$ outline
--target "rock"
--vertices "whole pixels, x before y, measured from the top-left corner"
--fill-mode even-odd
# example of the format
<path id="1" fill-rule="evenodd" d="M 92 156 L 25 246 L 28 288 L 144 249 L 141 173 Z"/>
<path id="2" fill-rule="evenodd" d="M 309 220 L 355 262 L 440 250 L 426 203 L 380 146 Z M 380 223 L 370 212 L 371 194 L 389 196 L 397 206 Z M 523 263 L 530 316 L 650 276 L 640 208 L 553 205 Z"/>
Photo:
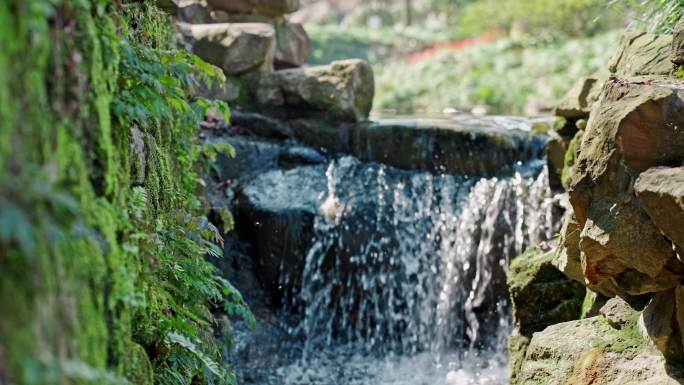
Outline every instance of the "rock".
<path id="1" fill-rule="evenodd" d="M 562 184 L 561 177 L 564 167 L 564 160 L 568 144 L 564 138 L 563 138 L 554 131 L 550 131 L 548 134 L 549 138 L 546 148 L 547 148 L 547 164 L 549 172 L 549 184 L 553 191 L 557 191 L 563 189 Z"/>
<path id="2" fill-rule="evenodd" d="M 286 171 L 276 170 L 263 173 L 245 185 L 240 194 L 236 211 L 236 230 L 251 246 L 251 255 L 255 261 L 260 282 L 272 295 L 274 303 L 279 303 L 285 294 L 300 287 L 299 281 L 304 268 L 305 257 L 313 242 L 313 231 L 314 219 L 318 211 L 318 195 L 326 189 L 325 168 L 308 166 Z"/>
<path id="3" fill-rule="evenodd" d="M 211 12 L 205 0 L 176 0 L 180 3 L 176 14 L 177 20 L 181 22 L 193 24 L 205 24 L 213 22 L 211 15 Z"/>
<path id="4" fill-rule="evenodd" d="M 521 334 L 527 336 L 548 326 L 556 323 L 579 319 L 583 300 L 585 296 L 585 288 L 580 284 L 569 279 L 552 264 L 553 252 L 544 251 L 538 248 L 533 248 L 511 261 L 508 280 L 510 296 L 512 301 L 514 321 Z"/>
<path id="5" fill-rule="evenodd" d="M 309 147 L 294 145 L 296 146 L 289 146 L 285 148 L 280 152 L 278 160 L 278 166 L 284 169 L 290 169 L 302 165 L 312 165 L 325 163 L 328 159 L 323 155 L 314 149 Z"/>
<path id="6" fill-rule="evenodd" d="M 600 313 L 608 322 L 612 326 L 619 329 L 624 326 L 629 322 L 634 319 L 636 313 L 634 310 L 626 301 L 619 297 L 615 297 L 608 300 L 600 309 Z"/>
<path id="7" fill-rule="evenodd" d="M 285 139 L 293 136 L 293 132 L 287 123 L 281 121 L 261 114 L 235 111 L 233 111 L 231 115 L 231 125 L 243 134 L 248 133 L 262 138 L 275 139 Z"/>
<path id="8" fill-rule="evenodd" d="M 611 297 L 615 295 L 618 290 L 611 281 L 606 281 L 596 285 L 591 285 L 586 282 L 582 265 L 582 256 L 579 246 L 581 229 L 572 213 L 568 212 L 565 216 L 563 224 L 560 233 L 560 242 L 552 261 L 555 267 L 565 274 L 569 278 L 578 282 L 586 286 L 592 290 L 606 297 Z"/>
<path id="9" fill-rule="evenodd" d="M 588 318 L 596 316 L 600 314 L 600 309 L 605 305 L 608 300 L 608 298 L 592 290 L 587 288 L 584 300 L 582 305 L 581 318 Z"/>
<path id="10" fill-rule="evenodd" d="M 125 347 L 126 354 L 133 359 L 128 360 L 124 360 L 124 365 L 123 370 L 127 379 L 132 383 L 142 385 L 154 385 L 154 369 L 150 360 L 144 348 L 140 345 L 133 342 L 128 342 Z"/>
<path id="11" fill-rule="evenodd" d="M 336 153 L 343 153 L 347 154 L 351 153 L 351 136 L 354 129 L 354 124 L 339 122 L 333 123 L 326 120 L 308 119 L 296 119 L 289 122 L 296 139 L 307 145 L 315 148 L 318 150 Z"/>
<path id="12" fill-rule="evenodd" d="M 671 56 L 670 58 L 673 64 L 678 65 L 684 64 L 684 20 L 679 22 L 676 26 L 674 30 L 674 34 L 672 44 Z"/>
<path id="13" fill-rule="evenodd" d="M 425 119 L 408 120 L 396 119 L 364 123 L 357 126 L 354 131 L 351 144 L 353 155 L 363 160 L 383 163 L 403 169 L 420 169 L 441 172 L 470 175 L 493 175 L 510 170 L 513 165 L 539 156 L 546 139 L 542 137 L 520 129 L 529 127 L 530 121 L 512 118 L 504 121 L 502 117 L 481 117 L 479 118 Z"/>
<path id="14" fill-rule="evenodd" d="M 676 312 L 676 316 L 677 328 L 679 332 L 682 337 L 682 344 L 684 347 L 684 286 L 678 285 L 675 289 Z"/>
<path id="15" fill-rule="evenodd" d="M 281 69 L 295 67 L 299 67 L 306 64 L 311 50 L 311 42 L 304 28 L 301 24 L 288 22 L 286 19 L 275 23 L 276 40 L 275 65 L 277 69 Z"/>
<path id="16" fill-rule="evenodd" d="M 534 334 L 527 349 L 525 359 L 512 385 L 542 384 L 547 385 L 591 384 L 596 385 L 676 385 L 684 379 L 670 375 L 664 359 L 659 353 L 652 350 L 639 334 L 634 324 L 619 330 L 612 328 L 600 316 L 548 326 L 545 330 Z"/>
<path id="17" fill-rule="evenodd" d="M 297 11 L 299 7 L 299 0 L 208 0 L 209 4 L 214 8 L 225 11 L 229 13 L 241 13 L 250 14 L 252 13 L 272 18 L 283 16 L 283 15 Z"/>
<path id="18" fill-rule="evenodd" d="M 682 291 L 678 288 L 657 293 L 643 311 L 639 320 L 639 326 L 642 332 L 667 359 L 673 362 L 680 362 L 684 358 L 683 353 L 682 336 L 681 331 L 677 322 L 678 310 L 676 306 L 677 300 L 675 291 Z"/>
<path id="19" fill-rule="evenodd" d="M 508 343 L 510 377 L 509 384 L 518 384 L 518 377 L 522 365 L 525 360 L 525 354 L 531 338 L 518 334 L 514 330 L 514 334 L 509 338 Z"/>
<path id="20" fill-rule="evenodd" d="M 276 108 L 282 113 L 289 113 L 291 118 L 298 117 L 324 117 L 331 120 L 335 119 L 352 122 L 366 120 L 372 107 L 374 91 L 374 82 L 372 69 L 368 63 L 362 60 L 350 59 L 351 60 L 335 61 L 329 65 L 276 71 L 262 78 L 257 91 L 257 97 L 260 103 L 267 109 Z"/>
<path id="21" fill-rule="evenodd" d="M 203 24 L 193 25 L 181 23 L 180 28 L 183 34 L 191 40 L 193 52 L 204 60 L 223 69 L 227 75 L 240 75 L 251 71 L 265 73 L 273 72 L 273 63 L 275 51 L 275 30 L 270 24 L 262 23 L 243 23 L 235 24 L 229 23 Z"/>
<path id="22" fill-rule="evenodd" d="M 673 40 L 672 35 L 662 34 L 653 34 L 649 33 L 632 31 L 625 34 L 621 37 L 618 49 L 610 60 L 609 65 L 610 72 L 620 76 L 661 75 L 668 75 L 672 71 L 671 54 Z"/>
<path id="23" fill-rule="evenodd" d="M 207 145 L 223 145 L 228 144 L 235 149 L 235 158 L 230 158 L 224 154 L 219 153 L 214 166 L 219 180 L 223 181 L 243 178 L 276 167 L 278 156 L 280 149 L 277 144 L 260 140 L 255 140 L 251 138 L 236 136 L 231 137 L 225 136 L 207 138 Z"/>
<path id="24" fill-rule="evenodd" d="M 635 184 L 635 189 L 640 205 L 646 212 L 658 229 L 677 246 L 681 254 L 684 249 L 684 167 L 677 167 L 673 168 L 652 168 L 640 174 Z"/>
<path id="25" fill-rule="evenodd" d="M 684 91 L 670 81 L 657 78 L 636 78 L 626 81 L 613 79 L 605 83 L 599 103 L 593 111 L 582 141 L 569 188 L 569 197 L 578 225 L 582 228 L 580 246 L 585 277 L 590 284 L 597 284 L 631 271 L 655 280 L 674 254 L 670 243 L 641 209 L 633 194 L 635 176 L 653 166 L 679 164 L 684 157 L 684 131 L 677 128 L 684 126 Z M 641 293 L 644 289 L 631 287 L 631 292 Z"/>
<path id="26" fill-rule="evenodd" d="M 634 207 L 623 205 L 619 206 L 613 201 L 609 201 L 603 204 L 612 206 L 606 208 L 600 202 L 590 209 L 590 214 L 580 235 L 580 248 L 583 253 L 584 273 L 585 277 L 590 284 L 598 284 L 608 279 L 617 277 L 628 270 L 634 270 L 654 279 L 673 256 L 672 247 L 651 222 L 644 222 L 639 213 Z"/>
<path id="27" fill-rule="evenodd" d="M 587 77 L 579 79 L 571 89 L 563 98 L 559 104 L 554 108 L 554 115 L 571 119 L 588 118 L 593 103 L 597 100 L 601 87 L 602 82 L 598 79 L 593 77 Z"/>
<path id="28" fill-rule="evenodd" d="M 135 125 L 133 125 L 130 130 L 129 146 L 131 157 L 131 184 L 141 186 L 144 184 L 146 174 L 147 152 L 145 146 L 145 134 Z"/>
<path id="29" fill-rule="evenodd" d="M 175 15 L 179 8 L 179 4 L 178 3 L 183 0 L 157 0 L 156 5 L 159 8 L 173 15 Z"/>

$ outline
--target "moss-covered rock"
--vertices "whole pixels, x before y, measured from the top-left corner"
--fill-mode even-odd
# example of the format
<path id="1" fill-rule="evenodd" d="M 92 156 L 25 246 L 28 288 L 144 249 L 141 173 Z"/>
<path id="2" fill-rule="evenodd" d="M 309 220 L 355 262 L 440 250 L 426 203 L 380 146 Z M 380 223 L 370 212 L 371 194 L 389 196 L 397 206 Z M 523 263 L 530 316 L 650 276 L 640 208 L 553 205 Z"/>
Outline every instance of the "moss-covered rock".
<path id="1" fill-rule="evenodd" d="M 527 336 L 548 326 L 556 323 L 579 319 L 582 304 L 585 294 L 585 288 L 580 284 L 569 279 L 552 264 L 553 252 L 537 248 L 532 248 L 511 261 L 508 281 L 510 294 L 513 306 L 514 322 L 522 335 Z"/>
<path id="2" fill-rule="evenodd" d="M 525 359 L 513 385 L 561 385 L 574 384 L 611 385 L 678 385 L 683 378 L 671 376 L 662 355 L 649 346 L 640 333 L 635 319 L 621 329 L 616 329 L 599 317 L 585 319 L 552 325 L 540 332 L 534 334 L 527 349 Z"/>
<path id="3" fill-rule="evenodd" d="M 625 33 L 621 38 L 618 49 L 610 60 L 609 65 L 610 72 L 620 76 L 663 75 L 669 75 L 672 71 L 671 54 L 673 38 L 672 35 L 664 34 L 654 34 L 635 31 Z"/>
<path id="4" fill-rule="evenodd" d="M 634 181 L 638 174 L 653 166 L 679 164 L 684 158 L 684 131 L 677 128 L 684 124 L 684 90 L 666 79 L 656 78 L 627 80 L 611 80 L 606 83 L 599 103 L 592 113 L 586 132 L 583 137 L 569 189 L 570 200 L 581 231 L 580 240 L 584 277 L 592 284 L 598 284 L 612 278 L 629 285 L 629 293 L 636 295 L 652 290 L 661 290 L 671 286 L 679 273 L 672 263 L 673 252 L 671 244 L 643 212 L 633 194 Z M 622 274 L 627 274 L 630 278 L 619 279 Z"/>
<path id="5" fill-rule="evenodd" d="M 259 103 L 263 106 L 264 111 L 278 112 L 288 117 L 307 118 L 315 117 L 350 122 L 362 121 L 368 118 L 372 106 L 374 91 L 374 83 L 373 70 L 366 61 L 355 59 L 336 61 L 328 65 L 282 70 L 264 76 L 260 81 L 256 92 Z"/>

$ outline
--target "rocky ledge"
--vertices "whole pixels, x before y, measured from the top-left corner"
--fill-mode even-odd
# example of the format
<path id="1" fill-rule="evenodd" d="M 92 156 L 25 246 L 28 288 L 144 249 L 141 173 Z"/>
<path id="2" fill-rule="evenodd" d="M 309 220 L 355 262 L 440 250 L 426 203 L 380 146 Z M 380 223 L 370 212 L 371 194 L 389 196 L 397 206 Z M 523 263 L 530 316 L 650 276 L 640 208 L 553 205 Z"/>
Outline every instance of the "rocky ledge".
<path id="1" fill-rule="evenodd" d="M 624 35 L 609 66 L 610 79 L 589 78 L 580 80 L 555 112 L 567 121 L 557 132 L 558 146 L 549 148 L 562 152 L 552 159 L 564 159 L 556 168 L 562 187 L 566 189 L 569 203 L 558 245 L 545 262 L 566 276 L 566 284 L 543 285 L 548 279 L 548 269 L 518 269 L 519 265 L 540 263 L 534 252 L 511 265 L 511 281 L 523 283 L 511 286 L 516 329 L 511 341 L 511 384 L 678 384 L 683 382 L 684 354 L 684 269 L 682 244 L 684 236 L 684 82 L 674 75 L 681 64 L 684 30 L 682 25 L 674 36 L 633 33 Z M 584 300 L 559 323 L 540 324 L 540 320 L 550 320 L 577 295 L 570 283 L 584 285 L 586 292 Z M 526 316 L 536 308 L 545 313 L 537 318 Z M 554 303 L 540 305 L 541 298 L 556 298 Z M 544 290 L 553 292 L 541 297 Z"/>

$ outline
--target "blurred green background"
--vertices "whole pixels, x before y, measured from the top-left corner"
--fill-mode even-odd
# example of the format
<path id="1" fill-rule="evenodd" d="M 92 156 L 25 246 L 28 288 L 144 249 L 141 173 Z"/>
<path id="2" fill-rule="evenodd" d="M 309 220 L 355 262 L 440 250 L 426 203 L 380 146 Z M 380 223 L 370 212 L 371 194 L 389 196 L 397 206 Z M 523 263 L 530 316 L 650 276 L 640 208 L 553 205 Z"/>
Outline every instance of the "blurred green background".
<path id="1" fill-rule="evenodd" d="M 312 40 L 311 64 L 327 63 L 333 60 L 354 57 L 366 59 L 374 65 L 376 76 L 375 114 L 421 114 L 430 115 L 454 112 L 537 115 L 547 113 L 578 77 L 592 75 L 606 76 L 606 64 L 615 48 L 620 34 L 627 28 L 643 29 L 652 32 L 669 32 L 682 14 L 684 0 L 302 0 L 302 9 L 291 18 L 304 24 Z"/>

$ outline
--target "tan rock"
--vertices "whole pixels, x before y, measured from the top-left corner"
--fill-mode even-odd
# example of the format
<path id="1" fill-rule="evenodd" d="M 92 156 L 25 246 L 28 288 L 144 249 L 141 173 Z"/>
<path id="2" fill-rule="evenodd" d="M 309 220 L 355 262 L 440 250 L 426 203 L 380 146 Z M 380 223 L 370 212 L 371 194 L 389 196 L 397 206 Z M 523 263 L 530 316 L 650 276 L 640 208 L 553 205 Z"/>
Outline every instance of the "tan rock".
<path id="1" fill-rule="evenodd" d="M 613 327 L 620 328 L 625 325 L 633 319 L 636 313 L 635 311 L 626 301 L 619 297 L 615 297 L 610 299 L 603 305 L 599 311 L 600 313 Z"/>

